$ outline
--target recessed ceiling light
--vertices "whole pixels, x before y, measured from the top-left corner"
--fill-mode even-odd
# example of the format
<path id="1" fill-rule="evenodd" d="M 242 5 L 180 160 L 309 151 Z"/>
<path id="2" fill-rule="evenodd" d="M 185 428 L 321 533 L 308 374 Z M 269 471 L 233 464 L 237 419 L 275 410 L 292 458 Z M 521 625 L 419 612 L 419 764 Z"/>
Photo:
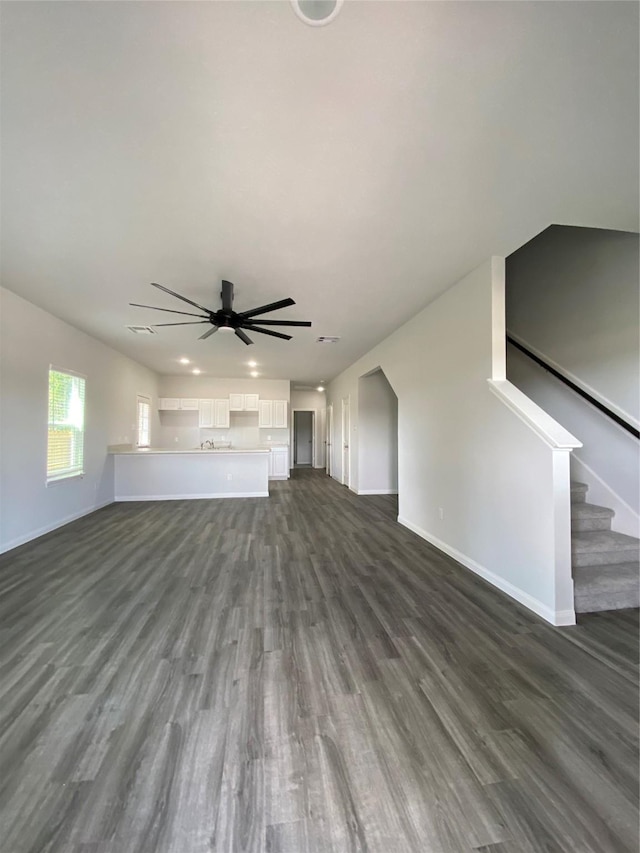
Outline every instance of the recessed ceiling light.
<path id="1" fill-rule="evenodd" d="M 254 378 L 257 378 L 259 375 L 260 374 L 256 371 L 251 371 L 250 375 Z"/>
<path id="2" fill-rule="evenodd" d="M 318 392 L 323 392 L 325 390 L 323 386 L 318 386 L 317 389 Z"/>
<path id="3" fill-rule="evenodd" d="M 248 362 L 248 366 L 254 368 L 257 366 L 257 362 L 253 360 Z"/>
<path id="4" fill-rule="evenodd" d="M 183 357 L 179 359 L 179 361 L 180 363 L 185 365 L 190 363 L 190 361 L 188 358 L 184 357 Z"/>
<path id="5" fill-rule="evenodd" d="M 201 370 L 197 368 L 194 368 L 192 371 L 192 373 L 197 375 L 201 373 Z"/>
<path id="6" fill-rule="evenodd" d="M 303 22 L 311 26 L 323 26 L 333 21 L 340 11 L 343 4 L 343 0 L 290 0 L 296 14 Z"/>

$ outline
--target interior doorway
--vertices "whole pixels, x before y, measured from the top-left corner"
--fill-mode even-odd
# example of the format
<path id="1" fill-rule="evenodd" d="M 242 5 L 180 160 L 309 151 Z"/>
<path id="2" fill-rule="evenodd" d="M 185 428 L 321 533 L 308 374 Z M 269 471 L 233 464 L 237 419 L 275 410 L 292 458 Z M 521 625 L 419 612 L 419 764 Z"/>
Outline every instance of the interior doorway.
<path id="1" fill-rule="evenodd" d="M 346 397 L 342 399 L 342 428 L 341 432 L 342 436 L 342 472 L 341 483 L 349 488 L 350 484 L 350 398 Z"/>
<path id="2" fill-rule="evenodd" d="M 398 398 L 382 369 L 378 367 L 358 379 L 358 417 L 357 494 L 381 494 L 396 495 L 398 491 Z"/>
<path id="3" fill-rule="evenodd" d="M 293 463 L 294 467 L 313 467 L 315 458 L 315 412 L 312 410 L 294 410 L 293 415 Z"/>
<path id="4" fill-rule="evenodd" d="M 325 459 L 325 470 L 327 475 L 331 477 L 333 468 L 332 453 L 333 419 L 333 405 L 329 404 L 326 411 L 326 418 Z"/>

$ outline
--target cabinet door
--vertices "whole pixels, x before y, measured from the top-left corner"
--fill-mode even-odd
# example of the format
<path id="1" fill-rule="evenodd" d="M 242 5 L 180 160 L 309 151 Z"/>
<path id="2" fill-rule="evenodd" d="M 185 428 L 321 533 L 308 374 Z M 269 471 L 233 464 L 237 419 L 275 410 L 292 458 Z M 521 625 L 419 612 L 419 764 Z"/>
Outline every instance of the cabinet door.
<path id="1" fill-rule="evenodd" d="M 273 411 L 272 428 L 287 428 L 288 425 L 287 420 L 287 401 L 277 400 L 273 402 Z"/>
<path id="2" fill-rule="evenodd" d="M 229 407 L 231 411 L 240 411 L 244 410 L 244 394 L 232 393 L 229 396 Z"/>
<path id="3" fill-rule="evenodd" d="M 214 427 L 214 401 L 210 399 L 203 399 L 199 401 L 199 427 L 204 428 L 209 428 Z"/>
<path id="4" fill-rule="evenodd" d="M 159 410 L 177 410 L 179 407 L 179 398 L 160 398 L 159 403 Z"/>
<path id="5" fill-rule="evenodd" d="M 271 456 L 273 461 L 272 470 L 272 477 L 287 478 L 288 472 L 288 449 L 272 451 Z"/>
<path id="6" fill-rule="evenodd" d="M 259 406 L 258 410 L 259 414 L 258 424 L 260 428 L 268 428 L 272 427 L 273 421 L 273 405 L 272 401 L 266 400 L 259 400 Z"/>
<path id="7" fill-rule="evenodd" d="M 217 428 L 229 428 L 230 421 L 229 416 L 230 407 L 229 406 L 229 400 L 223 399 L 218 400 L 214 400 L 214 426 Z"/>
<path id="8" fill-rule="evenodd" d="M 195 398 L 181 398 L 180 401 L 180 410 L 186 410 L 199 411 L 199 399 Z"/>
<path id="9" fill-rule="evenodd" d="M 244 394 L 244 409 L 247 411 L 259 411 L 259 394 Z"/>

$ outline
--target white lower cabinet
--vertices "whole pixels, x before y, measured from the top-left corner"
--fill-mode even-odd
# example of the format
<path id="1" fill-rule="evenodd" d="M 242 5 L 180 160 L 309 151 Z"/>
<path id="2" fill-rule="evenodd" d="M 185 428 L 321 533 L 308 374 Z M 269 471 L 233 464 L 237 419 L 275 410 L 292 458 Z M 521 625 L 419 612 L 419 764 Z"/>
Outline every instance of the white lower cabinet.
<path id="1" fill-rule="evenodd" d="M 278 447 L 271 449 L 269 456 L 269 479 L 288 479 L 289 475 L 288 454 L 288 447 Z"/>

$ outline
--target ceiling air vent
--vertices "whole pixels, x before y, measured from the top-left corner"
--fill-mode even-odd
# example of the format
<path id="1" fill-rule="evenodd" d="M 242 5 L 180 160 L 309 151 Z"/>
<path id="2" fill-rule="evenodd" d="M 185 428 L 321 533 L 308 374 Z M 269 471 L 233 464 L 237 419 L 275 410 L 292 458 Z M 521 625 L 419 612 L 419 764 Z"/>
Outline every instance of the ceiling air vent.
<path id="1" fill-rule="evenodd" d="M 156 330 L 149 326 L 136 326 L 130 325 L 126 327 L 132 332 L 136 334 L 149 335 L 156 334 Z"/>
<path id="2" fill-rule="evenodd" d="M 319 336 L 315 342 L 325 344 L 331 344 L 336 343 L 341 339 L 337 336 Z"/>

